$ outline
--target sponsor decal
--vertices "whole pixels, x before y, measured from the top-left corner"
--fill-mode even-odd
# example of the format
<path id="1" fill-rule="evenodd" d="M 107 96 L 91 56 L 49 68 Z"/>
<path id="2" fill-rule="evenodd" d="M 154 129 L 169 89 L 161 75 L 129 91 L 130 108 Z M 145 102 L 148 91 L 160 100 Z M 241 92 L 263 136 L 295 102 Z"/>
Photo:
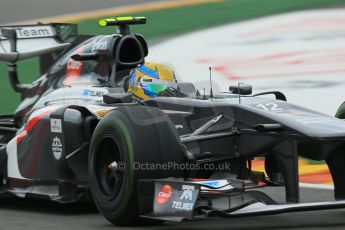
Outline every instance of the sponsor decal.
<path id="1" fill-rule="evenodd" d="M 104 93 L 103 91 L 96 91 L 88 89 L 84 89 L 82 95 L 83 96 L 99 97 L 101 97 L 105 94 Z"/>
<path id="2" fill-rule="evenodd" d="M 189 202 L 173 201 L 172 208 L 186 211 L 192 211 L 194 206 L 194 203 Z"/>
<path id="3" fill-rule="evenodd" d="M 70 59 L 67 64 L 67 69 L 70 70 L 80 70 L 82 66 L 82 63 L 80 61 L 76 61 L 72 59 Z"/>
<path id="4" fill-rule="evenodd" d="M 62 133 L 62 124 L 61 119 L 56 119 L 52 118 L 50 119 L 51 131 L 53 133 Z"/>
<path id="5" fill-rule="evenodd" d="M 82 74 L 83 66 L 83 62 L 74 60 L 71 58 L 70 58 L 67 63 L 66 68 L 66 78 L 63 83 L 66 85 L 68 85 L 72 84 L 79 79 L 79 78 Z M 80 46 L 73 54 L 79 54 L 84 52 L 84 46 Z"/>
<path id="6" fill-rule="evenodd" d="M 17 34 L 17 38 L 19 39 L 32 38 L 36 38 L 51 37 L 55 36 L 55 32 L 52 27 L 48 26 L 37 26 L 35 27 L 27 27 L 15 28 Z M 1 29 L 0 32 L 0 39 L 6 39 L 1 32 Z"/>
<path id="7" fill-rule="evenodd" d="M 160 190 L 157 195 L 155 200 L 157 204 L 162 205 L 167 203 L 172 199 L 173 195 L 173 190 L 171 186 L 169 185 L 164 185 Z"/>
<path id="8" fill-rule="evenodd" d="M 106 51 L 108 46 L 108 42 L 104 41 L 100 42 L 98 42 L 93 44 L 91 51 L 91 52 L 100 51 Z"/>
<path id="9" fill-rule="evenodd" d="M 200 185 L 198 184 L 184 183 L 171 181 L 167 182 L 161 181 L 157 181 L 155 184 L 155 195 L 153 211 L 155 216 L 174 216 L 191 218 L 193 215 L 193 211 L 199 195 L 200 189 Z"/>
<path id="10" fill-rule="evenodd" d="M 56 136 L 53 140 L 52 147 L 52 151 L 54 156 L 56 160 L 59 160 L 61 158 L 62 152 L 62 146 L 61 139 L 57 137 Z"/>
<path id="11" fill-rule="evenodd" d="M 173 201 L 172 204 L 172 208 L 175 209 L 189 211 L 193 210 L 194 204 L 194 202 L 192 202 L 193 198 L 193 191 L 195 190 L 195 186 L 187 185 L 182 185 L 182 194 L 179 199 L 181 200 L 179 201 Z"/>
<path id="12" fill-rule="evenodd" d="M 192 200 L 193 196 L 193 192 L 195 188 L 195 186 L 186 185 L 182 185 L 182 190 L 183 192 L 180 198 L 182 200 Z"/>
<path id="13" fill-rule="evenodd" d="M 100 111 L 96 111 L 96 115 L 99 117 L 104 117 L 108 112 L 109 114 L 110 110 L 98 110 Z"/>

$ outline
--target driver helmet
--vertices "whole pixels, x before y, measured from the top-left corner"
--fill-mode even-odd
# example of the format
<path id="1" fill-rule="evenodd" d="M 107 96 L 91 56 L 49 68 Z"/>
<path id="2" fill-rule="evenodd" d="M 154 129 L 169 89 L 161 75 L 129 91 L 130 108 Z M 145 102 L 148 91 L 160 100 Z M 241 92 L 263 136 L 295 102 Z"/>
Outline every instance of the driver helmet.
<path id="1" fill-rule="evenodd" d="M 130 73 L 128 92 L 132 94 L 135 97 L 140 100 L 145 100 L 159 96 L 170 96 L 175 97 L 179 96 L 176 77 L 172 69 L 162 64 L 153 62 L 146 62 L 145 64 L 141 64 Z"/>

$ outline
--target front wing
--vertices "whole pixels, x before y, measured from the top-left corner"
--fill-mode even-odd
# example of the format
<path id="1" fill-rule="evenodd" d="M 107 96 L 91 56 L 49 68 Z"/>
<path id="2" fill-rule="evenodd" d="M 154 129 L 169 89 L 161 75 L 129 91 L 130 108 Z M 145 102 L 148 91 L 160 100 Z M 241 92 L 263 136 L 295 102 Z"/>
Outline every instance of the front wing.
<path id="1" fill-rule="evenodd" d="M 266 215 L 278 214 L 290 212 L 294 212 L 318 210 L 337 209 L 345 208 L 345 200 L 320 202 L 279 204 L 263 192 L 252 190 L 247 190 L 245 182 L 243 181 L 231 179 L 193 181 L 186 181 L 174 179 L 166 179 L 162 180 L 141 180 L 139 183 L 139 202 L 141 217 L 146 218 L 177 222 L 185 220 L 197 220 L 204 219 L 210 216 L 218 216 L 227 218 L 239 216 Z"/>

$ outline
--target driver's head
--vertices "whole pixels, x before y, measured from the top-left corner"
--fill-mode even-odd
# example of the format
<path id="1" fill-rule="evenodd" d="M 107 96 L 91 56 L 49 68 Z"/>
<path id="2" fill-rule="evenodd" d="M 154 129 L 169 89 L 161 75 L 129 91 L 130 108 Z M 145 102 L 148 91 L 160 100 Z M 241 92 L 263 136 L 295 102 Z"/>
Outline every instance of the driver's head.
<path id="1" fill-rule="evenodd" d="M 177 89 L 177 82 L 174 73 L 172 69 L 164 65 L 157 63 L 152 62 L 148 62 L 140 65 L 132 71 L 130 75 L 128 92 L 132 93 L 135 97 L 142 100 L 146 100 L 154 97 L 161 96 L 175 96 L 174 93 Z"/>

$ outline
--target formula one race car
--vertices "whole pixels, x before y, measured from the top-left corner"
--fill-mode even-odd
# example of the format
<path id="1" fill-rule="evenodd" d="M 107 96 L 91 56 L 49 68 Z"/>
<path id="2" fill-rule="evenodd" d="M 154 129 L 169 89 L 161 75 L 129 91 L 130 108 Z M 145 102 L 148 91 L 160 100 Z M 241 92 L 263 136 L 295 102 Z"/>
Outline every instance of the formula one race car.
<path id="1" fill-rule="evenodd" d="M 274 91 L 253 95 L 251 86 L 242 84 L 231 86 L 229 92 L 202 96 L 191 83 L 177 82 L 175 87 L 181 94 L 177 97 L 158 96 L 145 100 L 136 100 L 126 91 L 131 70 L 144 63 L 149 50 L 143 36 L 130 33 L 129 24 L 145 24 L 146 19 L 142 17 L 120 17 L 101 20 L 100 26 L 116 26 L 119 30 L 116 34 L 100 36 L 78 36 L 76 24 L 44 24 L 1 27 L 0 42 L 0 60 L 8 62 L 8 68 L 11 85 L 15 91 L 21 94 L 22 101 L 13 115 L 0 117 L 0 165 L 1 193 L 24 197 L 44 198 L 59 202 L 75 202 L 81 200 L 93 200 L 106 219 L 117 225 L 130 224 L 139 219 L 152 219 L 176 221 L 205 218 L 211 214 L 224 217 L 317 209 L 345 208 L 345 182 L 345 121 L 287 103 L 284 94 Z M 334 181 L 336 202 L 299 203 L 298 155 L 315 160 L 326 160 Z M 36 56 L 40 58 L 42 76 L 31 84 L 21 84 L 17 75 L 15 62 Z M 287 204 L 279 204 L 263 192 L 250 189 L 271 185 L 285 186 Z M 251 161 L 257 156 L 265 159 L 266 174 L 251 170 Z M 269 99 L 264 95 L 272 95 L 276 99 Z"/>

